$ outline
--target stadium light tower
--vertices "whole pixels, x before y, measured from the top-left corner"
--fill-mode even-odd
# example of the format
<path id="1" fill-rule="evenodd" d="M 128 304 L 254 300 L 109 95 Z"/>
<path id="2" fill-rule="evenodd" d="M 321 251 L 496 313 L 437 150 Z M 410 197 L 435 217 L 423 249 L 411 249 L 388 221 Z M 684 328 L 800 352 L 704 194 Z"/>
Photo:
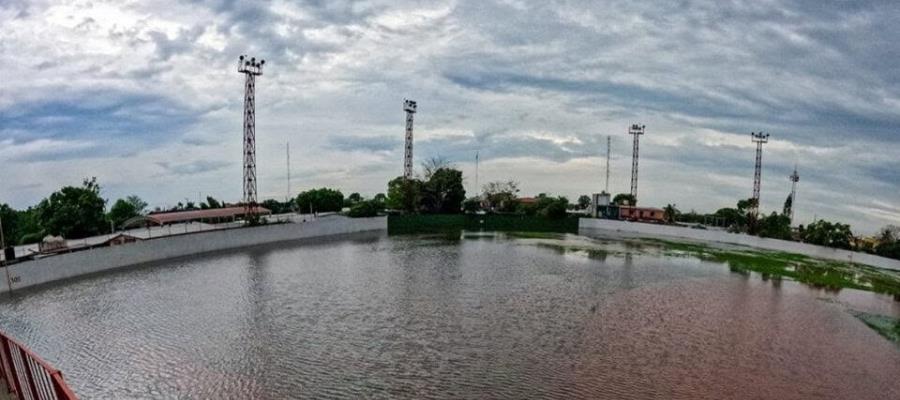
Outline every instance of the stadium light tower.
<path id="1" fill-rule="evenodd" d="M 257 188 L 256 165 L 255 132 L 255 77 L 263 74 L 262 70 L 265 60 L 256 61 L 255 57 L 249 58 L 245 55 L 240 55 L 238 66 L 238 72 L 245 75 L 245 85 L 243 119 L 243 199 L 245 211 L 245 219 L 255 215 L 257 211 Z"/>
<path id="2" fill-rule="evenodd" d="M 639 147 L 639 137 L 645 133 L 645 125 L 633 124 L 629 129 L 629 134 L 633 136 L 633 156 L 632 161 L 631 184 L 631 196 L 633 197 L 635 205 L 637 204 L 638 173 Z"/>
<path id="3" fill-rule="evenodd" d="M 413 115 L 416 113 L 417 105 L 416 101 L 405 99 L 403 108 L 406 113 L 405 151 L 404 156 L 404 178 L 408 180 L 412 178 L 413 174 Z"/>
<path id="4" fill-rule="evenodd" d="M 758 217 L 761 182 L 761 175 L 762 145 L 768 142 L 769 135 L 768 133 L 758 132 L 751 132 L 752 141 L 756 144 L 756 155 L 753 192 L 752 197 L 752 203 L 750 206 L 750 212 L 754 220 Z"/>
<path id="5" fill-rule="evenodd" d="M 790 197 L 790 201 L 789 206 L 787 210 L 785 210 L 789 218 L 791 223 L 793 222 L 795 205 L 796 203 L 797 183 L 799 182 L 799 175 L 797 171 L 797 167 L 796 164 L 793 173 L 789 177 L 789 179 L 792 183 L 792 187 Z"/>

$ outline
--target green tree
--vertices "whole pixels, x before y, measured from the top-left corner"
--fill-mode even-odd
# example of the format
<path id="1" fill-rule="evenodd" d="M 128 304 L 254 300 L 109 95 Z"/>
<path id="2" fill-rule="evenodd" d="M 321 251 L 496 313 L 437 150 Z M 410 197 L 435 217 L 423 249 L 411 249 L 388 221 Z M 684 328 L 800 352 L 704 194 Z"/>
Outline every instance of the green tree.
<path id="1" fill-rule="evenodd" d="M 46 233 L 65 237 L 71 239 L 82 238 L 100 234 L 108 230 L 104 211 L 105 201 L 100 196 L 100 186 L 96 183 L 96 178 L 84 179 L 82 187 L 67 186 L 56 192 L 40 202 L 36 208 L 41 226 Z"/>
<path id="2" fill-rule="evenodd" d="M 569 208 L 569 202 L 567 198 L 562 196 L 556 197 L 550 196 L 545 193 L 540 193 L 535 197 L 535 201 L 530 204 L 520 203 L 517 209 L 518 212 L 530 216 L 538 216 L 552 218 L 564 218 L 567 214 L 566 210 Z"/>
<path id="3" fill-rule="evenodd" d="M 462 171 L 448 167 L 440 167 L 430 171 L 427 177 L 427 181 L 422 185 L 422 205 L 424 210 L 431 213 L 460 213 L 462 203 L 465 198 L 465 190 L 463 184 Z"/>
<path id="4" fill-rule="evenodd" d="M 2 224 L 2 230 L 3 244 L 8 246 L 18 243 L 19 237 L 18 226 L 19 212 L 18 212 L 5 203 L 0 205 L 0 224 Z"/>
<path id="5" fill-rule="evenodd" d="M 723 223 L 724 226 L 729 227 L 736 227 L 740 228 L 746 225 L 746 215 L 742 211 L 735 208 L 722 208 L 716 211 L 713 216 Z"/>
<path id="6" fill-rule="evenodd" d="M 548 196 L 545 200 L 540 202 L 539 205 L 538 215 L 548 218 L 559 219 L 567 217 L 567 210 L 569 203 L 567 198 L 561 196 L 554 198 Z"/>
<path id="7" fill-rule="evenodd" d="M 808 225 L 803 232 L 803 240 L 808 243 L 830 247 L 845 249 L 851 249 L 852 233 L 849 225 L 845 224 L 831 222 L 823 220 L 818 220 Z"/>
<path id="8" fill-rule="evenodd" d="M 578 197 L 577 204 L 579 209 L 583 210 L 588 208 L 591 204 L 591 198 L 586 195 L 582 195 Z"/>
<path id="9" fill-rule="evenodd" d="M 17 212 L 16 221 L 16 226 L 15 241 L 10 243 L 10 239 L 6 239 L 8 243 L 26 244 L 30 244 L 40 242 L 45 235 L 44 231 L 40 224 L 40 222 L 36 208 L 30 206 L 27 210 L 19 211 Z"/>
<path id="10" fill-rule="evenodd" d="M 900 241 L 892 241 L 894 242 L 880 243 L 876 249 L 876 254 L 880 256 L 885 257 L 896 259 L 900 259 Z"/>
<path id="11" fill-rule="evenodd" d="M 350 209 L 347 215 L 352 218 L 371 217 L 377 216 L 379 211 L 383 209 L 383 203 L 380 203 L 374 200 L 361 200 L 353 205 Z"/>
<path id="12" fill-rule="evenodd" d="M 878 238 L 879 242 L 875 250 L 876 254 L 885 257 L 897 259 L 900 259 L 900 227 L 893 225 L 888 225 L 879 232 Z"/>
<path id="13" fill-rule="evenodd" d="M 310 212 L 311 209 L 314 212 L 340 212 L 344 203 L 344 196 L 340 191 L 328 188 L 320 188 L 302 192 L 297 196 L 296 203 L 298 210 L 302 213 Z"/>
<path id="14" fill-rule="evenodd" d="M 200 204 L 200 208 L 203 209 L 213 209 L 222 208 L 223 206 L 220 202 L 211 196 L 207 196 L 205 202 L 201 202 Z"/>
<path id="15" fill-rule="evenodd" d="M 681 214 L 674 204 L 668 204 L 664 209 L 664 218 L 666 222 L 671 223 L 675 223 L 677 218 Z"/>
<path id="16" fill-rule="evenodd" d="M 372 201 L 376 203 L 378 206 L 379 210 L 384 210 L 386 207 L 387 196 L 383 193 L 379 193 L 374 196 L 373 195 Z"/>
<path id="17" fill-rule="evenodd" d="M 279 214 L 292 212 L 292 208 L 293 204 L 292 201 L 283 202 L 273 199 L 267 199 L 261 203 L 261 206 L 269 210 L 274 214 Z"/>
<path id="18" fill-rule="evenodd" d="M 422 191 L 423 181 L 416 179 L 406 179 L 402 176 L 391 180 L 388 184 L 388 192 L 386 200 L 386 207 L 389 209 L 407 212 L 414 213 L 419 211 L 422 199 Z"/>
<path id="19" fill-rule="evenodd" d="M 878 238 L 879 242 L 884 243 L 888 243 L 900 240 L 900 227 L 893 225 L 887 225 L 880 230 L 878 234 Z"/>
<path id="20" fill-rule="evenodd" d="M 790 218 L 783 214 L 778 214 L 773 211 L 770 215 L 762 218 L 758 222 L 758 235 L 762 237 L 772 238 L 786 240 L 791 240 L 792 238 L 790 223 Z"/>
<path id="21" fill-rule="evenodd" d="M 352 206 L 352 205 L 360 202 L 363 201 L 363 198 L 359 193 L 355 192 L 349 195 L 345 201 L 345 206 Z"/>
<path id="22" fill-rule="evenodd" d="M 503 212 L 511 212 L 516 210 L 518 206 L 518 196 L 519 191 L 517 182 L 511 180 L 509 181 L 500 181 L 490 182 L 483 187 L 483 194 L 482 198 L 486 201 L 488 210 Z"/>
<path id="23" fill-rule="evenodd" d="M 141 210 L 137 209 L 137 206 L 141 206 L 139 202 L 136 207 L 135 202 L 130 202 L 124 199 L 118 199 L 110 208 L 107 218 L 116 228 L 121 227 L 124 222 L 134 217 L 141 215 Z"/>
<path id="24" fill-rule="evenodd" d="M 629 205 L 634 206 L 636 205 L 636 201 L 635 197 L 628 193 L 621 193 L 614 196 L 612 202 L 615 204 L 620 206 L 625 205 Z"/>
<path id="25" fill-rule="evenodd" d="M 467 213 L 475 213 L 481 210 L 481 202 L 480 198 L 476 197 L 472 197 L 467 199 L 463 203 L 463 211 Z"/>
<path id="26" fill-rule="evenodd" d="M 786 199 L 783 206 L 783 212 L 781 212 L 785 215 L 789 215 L 792 207 L 792 201 L 793 203 L 792 195 L 789 194 Z"/>

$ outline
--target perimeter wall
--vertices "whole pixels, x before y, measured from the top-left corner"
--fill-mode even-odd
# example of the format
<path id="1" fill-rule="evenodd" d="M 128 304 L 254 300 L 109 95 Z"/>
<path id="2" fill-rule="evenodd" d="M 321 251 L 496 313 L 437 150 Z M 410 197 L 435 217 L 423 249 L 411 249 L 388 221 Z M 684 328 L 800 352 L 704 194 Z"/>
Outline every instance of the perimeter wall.
<path id="1" fill-rule="evenodd" d="M 686 239 L 697 241 L 735 244 L 769 250 L 781 251 L 799 254 L 822 259 L 858 263 L 886 269 L 896 270 L 900 271 L 900 260 L 896 260 L 869 254 L 783 240 L 764 238 L 715 230 L 706 230 L 645 223 L 589 218 L 580 218 L 579 223 L 579 234 L 588 235 L 593 231 L 598 233 L 609 232 L 616 232 L 627 236 L 666 239 Z"/>
<path id="2" fill-rule="evenodd" d="M 0 269 L 0 293 L 64 279 L 138 264 L 196 254 L 270 243 L 371 231 L 387 231 L 387 217 L 359 218 L 348 218 L 335 216 L 303 223 L 291 223 L 212 231 L 164 237 L 121 245 L 74 252 L 15 264 Z"/>

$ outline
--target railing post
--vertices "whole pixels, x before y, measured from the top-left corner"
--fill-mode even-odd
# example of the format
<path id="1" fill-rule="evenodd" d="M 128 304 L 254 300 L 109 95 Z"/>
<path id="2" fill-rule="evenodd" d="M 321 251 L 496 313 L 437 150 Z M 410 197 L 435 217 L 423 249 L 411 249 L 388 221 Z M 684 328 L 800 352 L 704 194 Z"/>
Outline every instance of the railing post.
<path id="1" fill-rule="evenodd" d="M 7 382 L 9 389 L 15 393 L 17 399 L 21 399 L 23 398 L 16 368 L 12 355 L 8 339 L 2 335 L 0 335 L 0 348 L 3 352 L 3 356 L 8 368 L 6 377 L 8 380 L 11 376 L 11 382 Z"/>
<path id="2" fill-rule="evenodd" d="M 38 399 L 33 374 L 31 368 L 30 358 L 24 348 L 18 348 L 22 358 L 22 363 L 24 367 L 27 379 L 28 386 L 30 390 L 33 399 Z"/>
<path id="3" fill-rule="evenodd" d="M 57 399 L 62 400 L 75 400 L 74 394 L 66 387 L 64 383 L 64 379 L 61 372 L 57 371 L 54 374 L 50 375 L 51 384 L 55 395 Z"/>

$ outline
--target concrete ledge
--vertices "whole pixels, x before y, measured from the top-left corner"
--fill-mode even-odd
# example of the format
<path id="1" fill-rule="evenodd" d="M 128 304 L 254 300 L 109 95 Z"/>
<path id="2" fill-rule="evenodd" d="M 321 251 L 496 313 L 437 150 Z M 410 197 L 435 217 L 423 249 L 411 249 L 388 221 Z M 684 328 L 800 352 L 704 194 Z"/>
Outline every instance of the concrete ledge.
<path id="1" fill-rule="evenodd" d="M 9 279 L 7 267 L 0 267 L 0 293 L 4 293 L 9 291 Z"/>
<path id="2" fill-rule="evenodd" d="M 360 218 L 356 219 L 335 216 L 304 223 L 292 223 L 202 232 L 193 234 L 165 237 L 117 246 L 107 247 L 70 253 L 12 265 L 0 269 L 8 269 L 10 285 L 7 285 L 6 270 L 0 278 L 0 293 L 64 279 L 133 265 L 197 254 L 271 243 L 371 231 L 387 231 L 387 217 Z"/>
<path id="3" fill-rule="evenodd" d="M 590 234 L 590 231 L 599 231 L 616 232 L 635 237 L 688 239 L 698 241 L 734 244 L 763 249 L 794 253 L 822 259 L 863 264 L 880 268 L 900 271 L 900 260 L 896 260 L 869 254 L 825 247 L 803 243 L 738 234 L 719 231 L 695 229 L 671 226 L 613 220 L 582 218 L 579 221 L 579 234 Z"/>

